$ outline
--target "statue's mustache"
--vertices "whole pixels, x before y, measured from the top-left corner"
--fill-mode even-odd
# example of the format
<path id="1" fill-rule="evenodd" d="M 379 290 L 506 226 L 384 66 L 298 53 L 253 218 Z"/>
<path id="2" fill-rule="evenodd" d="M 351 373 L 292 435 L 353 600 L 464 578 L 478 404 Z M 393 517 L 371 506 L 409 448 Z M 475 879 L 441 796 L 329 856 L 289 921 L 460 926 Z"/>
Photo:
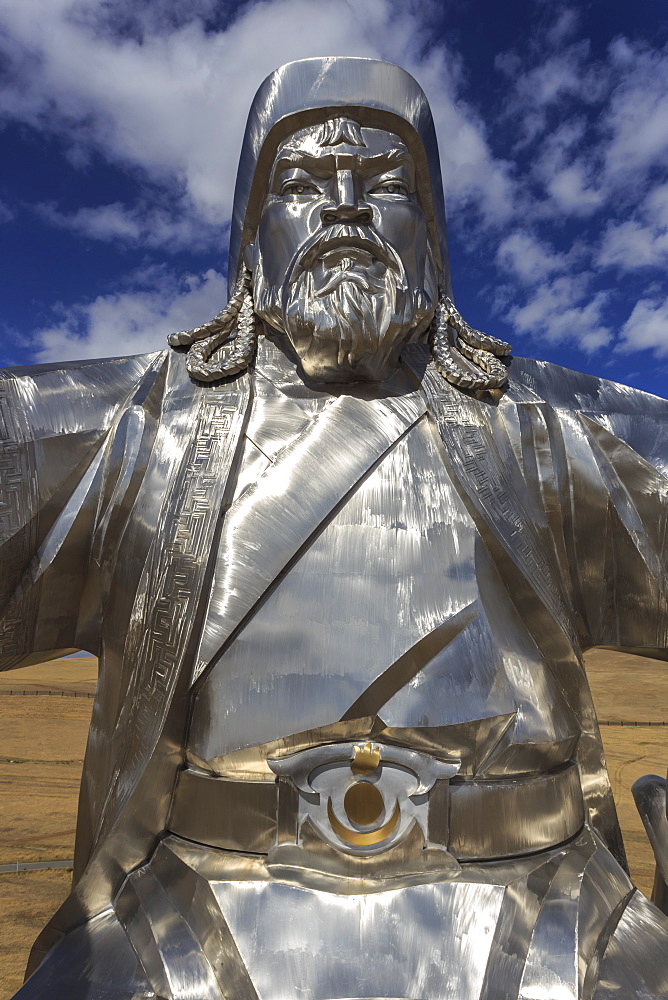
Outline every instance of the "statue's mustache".
<path id="1" fill-rule="evenodd" d="M 371 227 L 351 224 L 334 224 L 314 234 L 300 248 L 296 255 L 291 277 L 293 281 L 301 270 L 311 270 L 318 261 L 334 251 L 359 250 L 369 254 L 372 262 L 377 260 L 395 272 L 401 271 L 401 263 L 394 248 Z"/>
<path id="2" fill-rule="evenodd" d="M 356 286 L 361 292 L 376 293 L 387 289 L 388 269 L 384 268 L 386 278 L 373 274 L 369 269 L 373 261 L 364 250 L 367 260 L 352 259 L 346 256 L 329 268 L 321 282 L 313 285 L 313 293 L 318 298 L 324 298 L 344 283 L 349 287 Z"/>

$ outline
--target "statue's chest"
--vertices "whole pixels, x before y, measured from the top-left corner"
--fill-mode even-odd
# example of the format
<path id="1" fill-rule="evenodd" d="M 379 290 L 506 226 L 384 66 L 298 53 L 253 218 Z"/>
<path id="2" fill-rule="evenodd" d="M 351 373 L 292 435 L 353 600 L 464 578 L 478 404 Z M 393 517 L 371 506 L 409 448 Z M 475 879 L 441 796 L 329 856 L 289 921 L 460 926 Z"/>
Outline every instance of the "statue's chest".
<path id="1" fill-rule="evenodd" d="M 204 761 L 360 716 L 376 715 L 394 730 L 449 726 L 474 720 L 513 714 L 522 700 L 533 700 L 536 691 L 521 691 L 505 669 L 504 650 L 510 636 L 515 657 L 535 658 L 535 649 L 520 623 L 513 623 L 510 599 L 497 580 L 473 522 L 447 474 L 428 419 L 421 420 L 391 448 L 348 495 L 339 496 L 330 516 L 326 516 L 212 665 L 196 695 L 189 744 L 191 752 Z M 258 547 L 263 546 L 262 523 L 256 524 Z M 327 476 L 327 456 L 323 456 L 322 474 Z"/>

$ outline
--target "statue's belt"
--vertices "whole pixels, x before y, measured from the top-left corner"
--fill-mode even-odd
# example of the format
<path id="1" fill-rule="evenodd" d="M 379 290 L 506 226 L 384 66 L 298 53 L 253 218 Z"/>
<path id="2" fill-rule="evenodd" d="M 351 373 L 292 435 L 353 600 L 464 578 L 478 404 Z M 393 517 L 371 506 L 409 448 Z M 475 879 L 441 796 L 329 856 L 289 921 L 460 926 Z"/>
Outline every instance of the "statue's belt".
<path id="1" fill-rule="evenodd" d="M 418 752 L 396 748 L 336 744 L 307 751 L 270 763 L 278 777 L 273 780 L 249 780 L 216 776 L 190 768 L 179 772 L 168 825 L 170 832 L 205 846 L 246 853 L 267 854 L 282 846 L 298 847 L 317 838 L 341 852 L 360 857 L 382 854 L 409 836 L 413 843 L 421 829 L 424 846 L 447 852 L 460 861 L 487 860 L 515 857 L 555 847 L 576 835 L 583 826 L 585 815 L 578 766 L 572 762 L 546 773 L 491 780 L 468 780 L 457 776 L 459 763 L 443 763 Z M 382 750 L 382 760 L 374 770 L 372 756 Z"/>

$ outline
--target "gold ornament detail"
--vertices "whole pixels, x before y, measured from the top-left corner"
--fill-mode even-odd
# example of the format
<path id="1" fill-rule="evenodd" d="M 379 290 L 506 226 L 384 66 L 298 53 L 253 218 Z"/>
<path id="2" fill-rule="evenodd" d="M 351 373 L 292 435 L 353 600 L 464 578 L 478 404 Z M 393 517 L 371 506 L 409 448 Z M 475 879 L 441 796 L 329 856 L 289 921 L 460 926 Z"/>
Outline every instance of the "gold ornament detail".
<path id="1" fill-rule="evenodd" d="M 362 832 L 347 828 L 336 817 L 329 798 L 327 808 L 328 818 L 334 832 L 345 842 L 354 846 L 372 846 L 380 843 L 388 837 L 396 828 L 400 815 L 400 807 L 398 801 L 390 819 L 378 829 L 367 832 Z"/>
<path id="2" fill-rule="evenodd" d="M 351 771 L 355 774 L 369 774 L 377 770 L 380 763 L 380 747 L 374 747 L 371 742 L 367 742 L 363 748 L 356 745 L 353 749 L 353 756 L 351 766 Z"/>
<path id="3" fill-rule="evenodd" d="M 350 821 L 359 826 L 370 826 L 378 820 L 383 811 L 383 799 L 382 795 L 376 786 L 367 781 L 359 781 L 350 786 L 345 795 L 343 804 L 346 815 Z"/>

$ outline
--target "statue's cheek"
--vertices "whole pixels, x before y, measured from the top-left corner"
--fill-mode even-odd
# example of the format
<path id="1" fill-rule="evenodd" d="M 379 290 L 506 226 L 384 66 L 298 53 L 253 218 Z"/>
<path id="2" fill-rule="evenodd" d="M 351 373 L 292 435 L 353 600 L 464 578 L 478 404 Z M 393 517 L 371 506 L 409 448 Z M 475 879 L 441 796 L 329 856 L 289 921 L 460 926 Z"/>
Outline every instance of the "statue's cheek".
<path id="1" fill-rule="evenodd" d="M 256 244 L 261 254 L 266 278 L 270 285 L 281 284 L 298 249 L 320 227 L 319 214 L 322 199 L 317 199 L 317 204 L 310 202 L 276 202 L 266 205 L 259 224 L 256 239 Z"/>
<path id="2" fill-rule="evenodd" d="M 419 205 L 411 202 L 396 202 L 391 204 L 375 205 L 373 211 L 378 213 L 377 230 L 393 247 L 399 255 L 409 276 L 416 285 L 422 282 L 428 246 L 428 231 L 424 214 Z"/>

